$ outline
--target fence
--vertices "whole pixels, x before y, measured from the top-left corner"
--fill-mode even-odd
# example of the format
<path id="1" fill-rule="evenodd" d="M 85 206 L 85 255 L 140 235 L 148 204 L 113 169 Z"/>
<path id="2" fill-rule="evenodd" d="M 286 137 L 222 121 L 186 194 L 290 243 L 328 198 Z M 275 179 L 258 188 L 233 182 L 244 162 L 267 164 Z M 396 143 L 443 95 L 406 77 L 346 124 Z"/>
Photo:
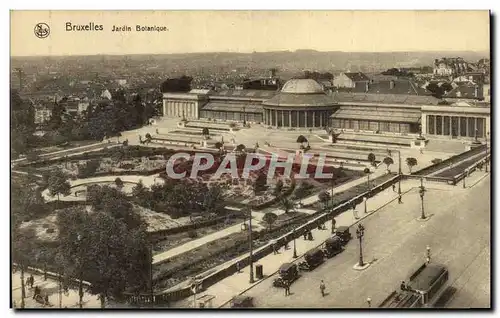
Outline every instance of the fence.
<path id="1" fill-rule="evenodd" d="M 351 199 L 347 200 L 330 211 L 321 211 L 319 216 L 317 216 L 305 224 L 291 230 L 289 229 L 290 225 L 304 219 L 295 219 L 293 223 L 284 225 L 280 230 L 289 231 L 274 241 L 279 245 L 283 245 L 287 242 L 299 237 L 304 233 L 313 229 L 341 213 L 346 211 L 352 208 L 354 204 L 358 204 L 362 202 L 364 197 L 371 197 L 388 188 L 398 181 L 402 177 L 398 175 L 383 183 Z M 141 293 L 129 293 L 125 295 L 127 300 L 136 304 L 143 304 L 152 303 L 161 304 L 186 298 L 193 294 L 189 286 L 178 290 L 161 292 L 154 295 L 152 301 L 151 294 Z M 219 270 L 211 274 L 200 280 L 200 290 L 204 290 L 223 279 L 237 272 L 236 264 L 239 263 L 241 268 L 250 264 L 250 255 L 246 255 L 238 260 L 233 261 Z M 252 262 L 255 262 L 273 252 L 273 244 L 267 242 L 267 244 L 255 250 L 252 256 Z M 257 239 L 266 237 L 260 232 L 256 232 Z"/>
<path id="2" fill-rule="evenodd" d="M 483 146 L 475 147 L 470 150 L 457 155 L 451 157 L 438 163 L 432 165 L 412 173 L 412 175 L 428 175 L 452 164 L 456 163 L 481 152 L 485 151 L 485 145 L 481 145 Z"/>
<path id="3" fill-rule="evenodd" d="M 60 279 L 60 275 L 58 273 L 47 271 L 42 270 L 34 267 L 28 266 L 24 269 L 25 272 L 44 276 L 51 279 L 58 280 Z M 80 280 L 75 278 L 66 278 L 67 281 L 73 286 L 77 286 L 80 284 Z M 15 270 L 20 270 L 21 266 L 17 263 L 13 263 L 12 266 Z M 90 287 L 91 285 L 89 282 L 85 281 L 81 281 L 82 285 L 87 286 L 85 287 Z"/>

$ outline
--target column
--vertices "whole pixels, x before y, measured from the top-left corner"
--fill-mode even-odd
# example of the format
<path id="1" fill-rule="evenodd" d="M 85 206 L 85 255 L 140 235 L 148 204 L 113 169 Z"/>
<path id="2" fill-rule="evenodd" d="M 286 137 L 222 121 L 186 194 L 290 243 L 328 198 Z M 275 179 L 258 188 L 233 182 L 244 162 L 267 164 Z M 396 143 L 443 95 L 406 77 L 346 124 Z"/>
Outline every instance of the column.
<path id="1" fill-rule="evenodd" d="M 445 133 L 444 126 L 444 117 L 446 116 L 441 116 L 442 120 L 441 118 L 441 135 L 445 136 L 443 135 L 445 135 L 444 131 Z"/>
<path id="2" fill-rule="evenodd" d="M 311 126 L 316 127 L 315 124 L 315 115 L 316 111 L 313 111 L 312 113 L 313 119 L 312 123 L 313 125 Z"/>
<path id="3" fill-rule="evenodd" d="M 288 111 L 289 119 L 289 127 L 293 127 L 292 124 L 292 114 L 291 116 L 292 111 L 290 110 Z"/>
<path id="4" fill-rule="evenodd" d="M 273 111 L 275 115 L 275 125 L 277 128 L 278 124 L 278 116 L 277 118 L 278 114 L 277 110 L 273 110 Z"/>
<path id="5" fill-rule="evenodd" d="M 469 122 L 468 117 L 464 117 L 466 118 L 466 135 L 468 138 L 469 134 Z"/>
<path id="6" fill-rule="evenodd" d="M 320 128 L 324 127 L 323 124 L 323 118 L 325 113 L 323 110 L 320 114 Z"/>
<path id="7" fill-rule="evenodd" d="M 453 121 L 453 117 L 451 116 L 447 116 L 450 118 L 450 136 L 453 136 L 453 131 L 452 133 L 451 129 L 453 126 L 451 123 Z"/>
<path id="8" fill-rule="evenodd" d="M 458 123 L 458 129 L 457 138 L 460 137 L 461 137 L 461 123 L 460 116 L 457 117 Z"/>
<path id="9" fill-rule="evenodd" d="M 297 126 L 295 127 L 300 127 L 300 118 L 299 117 L 300 111 L 298 111 L 296 112 L 297 116 L 297 120 L 296 124 Z"/>
<path id="10" fill-rule="evenodd" d="M 437 134 L 437 116 L 434 116 L 434 134 Z"/>
<path id="11" fill-rule="evenodd" d="M 304 111 L 305 115 L 305 126 L 307 129 L 308 125 L 308 121 L 307 119 L 308 115 L 307 117 L 308 111 Z"/>
<path id="12" fill-rule="evenodd" d="M 285 116 L 284 118 L 284 111 L 281 111 L 281 116 L 282 120 L 281 124 L 282 122 L 282 126 L 284 126 L 285 121 L 284 120 Z"/>

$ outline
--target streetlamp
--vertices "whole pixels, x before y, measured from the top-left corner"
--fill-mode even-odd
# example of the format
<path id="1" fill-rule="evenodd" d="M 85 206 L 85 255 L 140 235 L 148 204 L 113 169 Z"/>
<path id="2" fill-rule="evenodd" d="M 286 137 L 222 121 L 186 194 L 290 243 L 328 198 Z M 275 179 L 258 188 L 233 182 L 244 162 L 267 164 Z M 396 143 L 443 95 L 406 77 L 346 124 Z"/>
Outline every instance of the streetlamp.
<path id="1" fill-rule="evenodd" d="M 424 197 L 426 190 L 424 186 L 423 185 L 423 178 L 421 178 L 421 184 L 419 192 L 421 200 L 421 219 L 423 220 L 427 219 L 426 218 L 424 210 Z"/>
<path id="2" fill-rule="evenodd" d="M 398 177 L 399 175 L 398 184 L 398 203 L 400 204 L 402 203 L 401 198 L 401 180 L 402 176 L 401 163 L 401 157 L 400 150 L 398 150 Z"/>
<path id="3" fill-rule="evenodd" d="M 293 232 L 293 258 L 297 258 L 298 256 L 297 257 L 296 242 L 296 230 L 294 227 Z"/>
<path id="4" fill-rule="evenodd" d="M 466 178 L 469 174 L 469 170 L 467 169 L 465 170 L 464 170 L 463 185 L 464 190 L 466 187 Z"/>
<path id="5" fill-rule="evenodd" d="M 77 234 L 78 247 L 80 252 L 79 255 L 79 267 L 80 272 L 79 287 L 79 308 L 82 309 L 83 307 L 83 260 L 82 253 L 83 255 L 82 242 L 83 236 L 79 234 Z"/>
<path id="6" fill-rule="evenodd" d="M 367 176 L 367 187 L 369 191 L 370 189 L 370 170 L 369 168 L 366 168 L 365 167 L 364 172 Z"/>
<path id="7" fill-rule="evenodd" d="M 359 262 L 358 266 L 361 267 L 362 267 L 365 265 L 363 260 L 362 247 L 362 240 L 364 236 L 364 233 L 365 229 L 362 224 L 359 224 L 357 230 L 356 228 L 356 233 L 357 237 L 359 240 L 360 247 Z"/>
<path id="8" fill-rule="evenodd" d="M 485 171 L 487 174 L 488 170 L 488 161 L 487 157 L 488 153 L 488 137 L 490 133 L 488 131 L 486 134 L 486 147 L 485 151 L 486 155 L 485 160 Z"/>
<path id="9" fill-rule="evenodd" d="M 252 284 L 256 281 L 254 280 L 253 263 L 253 248 L 252 229 L 252 210 L 250 207 L 249 214 L 249 249 L 250 251 L 249 256 L 250 254 L 249 261 L 250 265 L 249 276 L 249 283 Z"/>

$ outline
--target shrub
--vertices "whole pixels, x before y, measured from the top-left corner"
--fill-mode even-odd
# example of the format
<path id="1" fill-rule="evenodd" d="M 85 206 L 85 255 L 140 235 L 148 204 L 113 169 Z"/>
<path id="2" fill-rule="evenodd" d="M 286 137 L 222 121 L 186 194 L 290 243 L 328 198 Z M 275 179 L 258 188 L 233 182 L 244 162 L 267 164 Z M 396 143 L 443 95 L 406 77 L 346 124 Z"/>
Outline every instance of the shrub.
<path id="1" fill-rule="evenodd" d="M 193 239 L 198 237 L 198 234 L 196 230 L 189 230 L 187 234 L 188 234 L 188 237 Z"/>

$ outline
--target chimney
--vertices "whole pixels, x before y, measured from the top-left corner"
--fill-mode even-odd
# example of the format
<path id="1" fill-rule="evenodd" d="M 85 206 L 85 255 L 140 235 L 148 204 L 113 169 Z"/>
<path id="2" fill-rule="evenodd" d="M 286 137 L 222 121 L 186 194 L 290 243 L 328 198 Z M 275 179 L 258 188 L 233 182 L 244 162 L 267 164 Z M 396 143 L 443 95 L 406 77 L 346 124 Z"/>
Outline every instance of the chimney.
<path id="1" fill-rule="evenodd" d="M 394 89 L 395 83 L 392 79 L 390 82 L 390 88 L 391 90 Z"/>

